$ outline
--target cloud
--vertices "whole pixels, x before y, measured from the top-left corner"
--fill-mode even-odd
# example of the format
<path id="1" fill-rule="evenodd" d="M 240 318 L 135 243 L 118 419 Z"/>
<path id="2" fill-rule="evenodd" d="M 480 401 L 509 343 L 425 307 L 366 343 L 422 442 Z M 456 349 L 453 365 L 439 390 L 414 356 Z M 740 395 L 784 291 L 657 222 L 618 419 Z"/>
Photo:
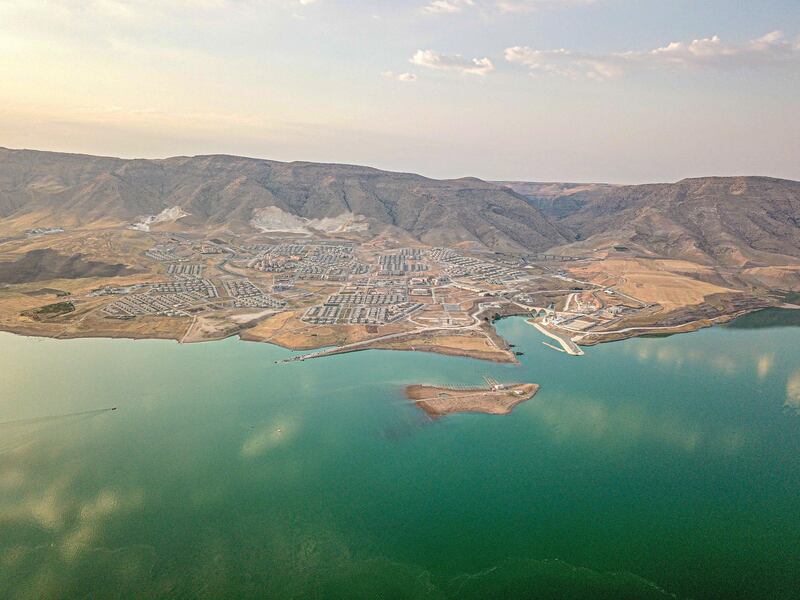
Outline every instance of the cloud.
<path id="1" fill-rule="evenodd" d="M 0 0 L 0 15 L 19 15 L 27 19 L 38 16 L 55 16 L 59 18 L 74 18 L 95 20 L 107 23 L 121 23 L 152 22 L 170 15 L 194 19 L 204 15 L 216 15 L 234 10 L 241 11 L 261 11 L 269 9 L 293 10 L 298 7 L 316 4 L 318 0 L 86 0 L 82 2 L 64 2 L 57 0 Z"/>
<path id="2" fill-rule="evenodd" d="M 584 77 L 592 79 L 607 79 L 619 76 L 623 74 L 622 60 L 617 55 L 597 56 L 585 53 L 576 53 L 563 49 L 542 51 L 522 46 L 506 48 L 504 54 L 506 61 L 527 67 L 534 74 L 550 74 L 573 78 Z"/>
<path id="3" fill-rule="evenodd" d="M 432 0 L 429 4 L 424 7 L 423 10 L 428 13 L 439 14 L 447 14 L 461 12 L 464 8 L 474 6 L 474 0 Z"/>
<path id="4" fill-rule="evenodd" d="M 469 74 L 473 75 L 484 76 L 494 70 L 494 66 L 492 62 L 488 57 L 468 59 L 460 55 L 450 55 L 442 54 L 432 50 L 419 50 L 411 57 L 410 62 L 415 65 L 431 69 L 455 72 L 462 74 Z"/>
<path id="5" fill-rule="evenodd" d="M 498 10 L 507 13 L 532 12 L 543 9 L 549 9 L 573 6 L 587 5 L 595 3 L 596 0 L 498 0 L 495 4 Z"/>
<path id="6" fill-rule="evenodd" d="M 450 14 L 459 13 L 468 8 L 479 8 L 485 12 L 516 13 L 533 12 L 539 10 L 594 4 L 596 0 L 486 0 L 482 1 L 468 0 L 430 0 L 428 4 L 423 7 L 423 12 L 434 14 Z"/>
<path id="7" fill-rule="evenodd" d="M 800 65 L 800 43 L 788 42 L 782 32 L 775 31 L 741 45 L 727 45 L 717 36 L 695 40 L 689 43 L 673 42 L 653 50 L 600 54 L 576 52 L 565 49 L 539 50 L 524 46 L 509 47 L 505 51 L 505 59 L 509 62 L 527 67 L 533 74 L 550 74 L 574 78 L 585 78 L 603 80 L 619 77 L 636 70 L 650 70 L 684 68 L 707 69 L 734 69 L 738 68 L 795 65 Z"/>
<path id="8" fill-rule="evenodd" d="M 418 78 L 416 74 L 408 72 L 399 73 L 395 73 L 391 70 L 382 72 L 382 76 L 388 79 L 406 83 L 414 82 Z"/>

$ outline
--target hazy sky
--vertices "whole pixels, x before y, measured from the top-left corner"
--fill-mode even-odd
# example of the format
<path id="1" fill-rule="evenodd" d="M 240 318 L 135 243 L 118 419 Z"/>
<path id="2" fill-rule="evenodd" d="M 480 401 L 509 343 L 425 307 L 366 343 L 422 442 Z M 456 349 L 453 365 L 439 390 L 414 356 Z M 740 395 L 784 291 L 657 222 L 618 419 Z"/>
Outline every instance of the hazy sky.
<path id="1" fill-rule="evenodd" d="M 800 2 L 796 0 L 38 0 L 0 0 L 0 146 L 138 157 L 161 157 L 180 154 L 230 153 L 277 159 L 356 163 L 441 177 L 472 175 L 488 179 L 639 182 L 718 174 L 761 174 L 800 179 Z"/>

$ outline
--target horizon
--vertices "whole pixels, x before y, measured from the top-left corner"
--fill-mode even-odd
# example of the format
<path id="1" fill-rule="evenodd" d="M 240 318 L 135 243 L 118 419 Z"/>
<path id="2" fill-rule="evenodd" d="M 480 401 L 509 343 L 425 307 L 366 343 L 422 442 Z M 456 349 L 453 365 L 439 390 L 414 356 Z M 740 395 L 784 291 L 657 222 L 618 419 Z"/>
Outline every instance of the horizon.
<path id="1" fill-rule="evenodd" d="M 800 186 L 800 0 L 6 0 L 0 0 L 0 494 L 0 599 L 165 598 L 475 600 L 482 599 L 799 600 L 800 576 Z"/>
<path id="2" fill-rule="evenodd" d="M 84 3 L 43 0 L 0 0 L 0 47 L 6 59 L 0 69 L 0 145 L 52 151 L 143 158 L 218 153 L 240 156 L 271 156 L 274 160 L 366 165 L 442 179 L 472 176 L 488 181 L 609 182 L 628 184 L 752 173 L 789 180 L 800 180 L 800 125 L 794 115 L 800 91 L 800 12 L 791 0 L 776 0 L 732 6 L 724 0 L 655 2 L 623 0 L 405 0 L 380 2 L 323 0 L 94 0 Z"/>
<path id="3" fill-rule="evenodd" d="M 742 174 L 720 175 L 715 174 L 683 177 L 672 181 L 651 181 L 631 182 L 609 181 L 584 181 L 569 179 L 559 181 L 549 180 L 514 179 L 489 179 L 471 175 L 441 178 L 417 172 L 378 167 L 373 165 L 328 161 L 312 161 L 300 159 L 292 160 L 279 160 L 267 157 L 252 156 L 213 152 L 200 154 L 180 154 L 153 157 L 108 155 L 33 148 L 12 148 L 5 146 L 0 146 L 0 150 L 15 152 L 34 152 L 133 161 L 140 160 L 155 161 L 185 158 L 223 157 L 288 164 L 295 164 L 300 163 L 322 165 L 360 167 L 388 173 L 413 175 L 432 180 L 445 181 L 455 181 L 467 179 L 476 179 L 489 183 L 503 184 L 526 183 L 545 185 L 549 184 L 554 185 L 564 184 L 569 185 L 590 185 L 625 186 L 671 184 L 679 183 L 683 181 L 706 179 L 755 178 L 772 179 L 782 181 L 800 181 L 794 179 L 753 173 L 749 174 Z"/>

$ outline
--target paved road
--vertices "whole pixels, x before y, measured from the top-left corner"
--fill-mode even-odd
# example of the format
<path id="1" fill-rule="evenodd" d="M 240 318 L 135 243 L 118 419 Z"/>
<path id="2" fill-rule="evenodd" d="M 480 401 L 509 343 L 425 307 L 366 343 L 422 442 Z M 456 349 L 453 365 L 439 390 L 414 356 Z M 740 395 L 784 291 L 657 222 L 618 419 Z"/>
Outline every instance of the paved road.
<path id="1" fill-rule="evenodd" d="M 278 362 L 290 362 L 301 361 L 357 350 L 363 347 L 367 347 L 376 342 L 438 332 L 467 331 L 481 331 L 494 347 L 500 349 L 491 337 L 480 330 L 481 322 L 480 315 L 490 308 L 496 308 L 495 303 L 481 303 L 478 311 L 471 316 L 475 322 L 471 325 L 465 326 L 456 325 L 447 327 L 439 326 L 422 326 L 410 331 L 400 332 L 368 339 L 328 349 L 292 357 Z"/>

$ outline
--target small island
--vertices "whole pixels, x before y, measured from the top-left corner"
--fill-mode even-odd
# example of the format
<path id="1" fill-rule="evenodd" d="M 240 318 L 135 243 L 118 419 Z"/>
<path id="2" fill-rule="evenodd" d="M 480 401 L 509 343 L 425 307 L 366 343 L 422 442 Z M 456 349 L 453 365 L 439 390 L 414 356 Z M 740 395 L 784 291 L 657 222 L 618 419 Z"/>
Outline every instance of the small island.
<path id="1" fill-rule="evenodd" d="M 487 378 L 487 385 L 474 387 L 456 386 L 436 386 L 415 384 L 406 387 L 406 396 L 433 419 L 450 414 L 468 412 L 501 415 L 507 415 L 519 404 L 532 398 L 538 391 L 540 386 L 532 383 L 524 383 L 502 384 Z"/>

